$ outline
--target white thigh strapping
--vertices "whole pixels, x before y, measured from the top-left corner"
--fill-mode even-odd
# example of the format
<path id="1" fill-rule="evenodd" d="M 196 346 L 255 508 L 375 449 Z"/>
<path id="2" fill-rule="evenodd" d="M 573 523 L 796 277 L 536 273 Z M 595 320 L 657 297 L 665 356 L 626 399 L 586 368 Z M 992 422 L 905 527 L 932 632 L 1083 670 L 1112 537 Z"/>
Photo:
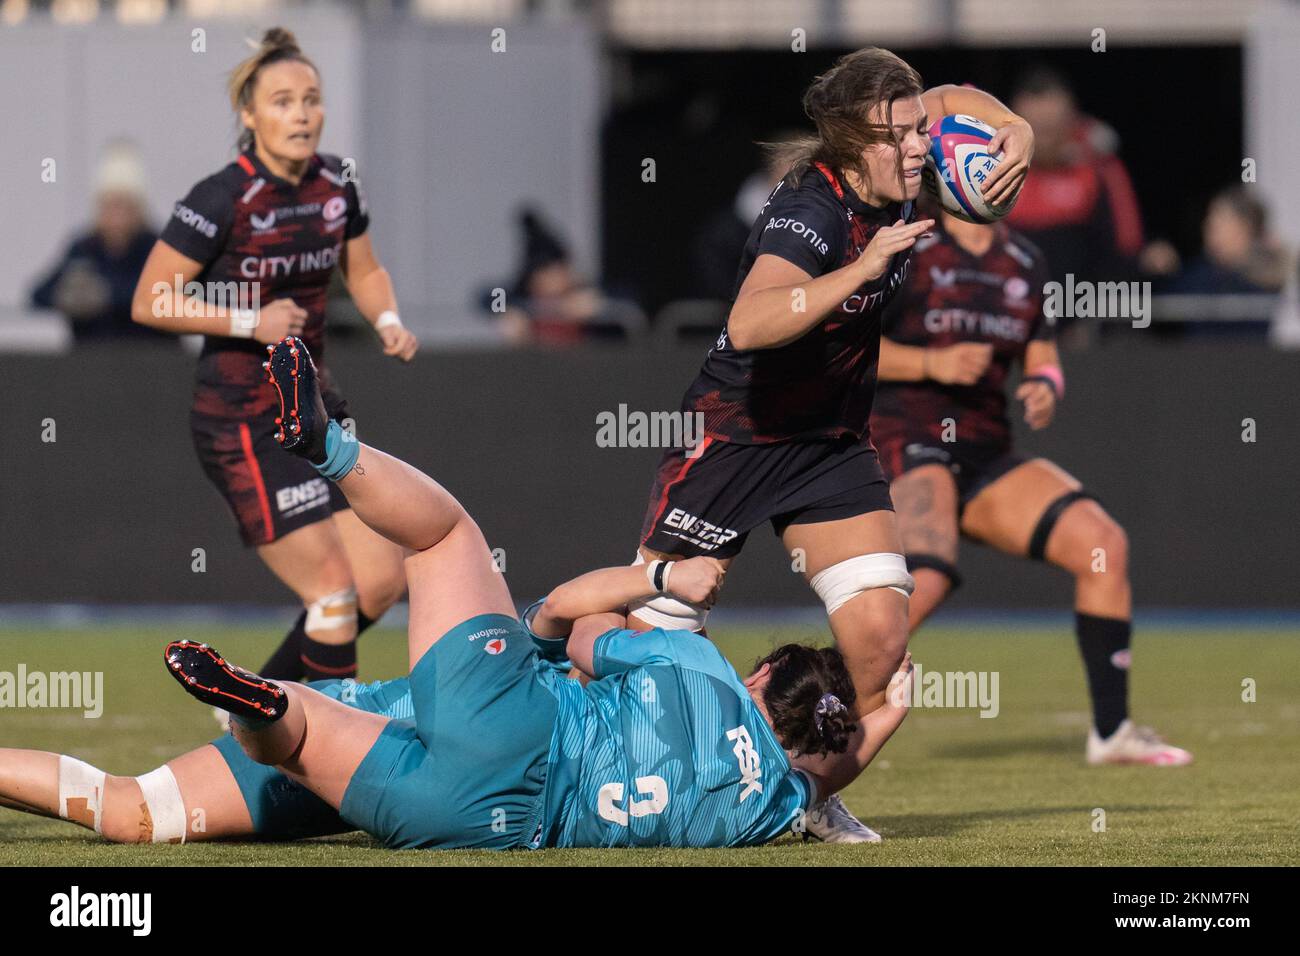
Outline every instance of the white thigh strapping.
<path id="1" fill-rule="evenodd" d="M 106 773 L 76 758 L 60 755 L 59 760 L 58 785 L 58 811 L 60 818 L 81 823 L 89 823 L 97 833 L 102 833 L 102 812 Z"/>
<path id="2" fill-rule="evenodd" d="M 866 590 L 887 587 L 909 597 L 914 588 L 914 582 L 907 570 L 905 558 L 901 553 L 881 552 L 856 556 L 835 564 L 814 575 L 809 583 L 826 607 L 829 616 L 850 600 Z"/>
<path id="3" fill-rule="evenodd" d="M 152 821 L 152 843 L 184 843 L 187 830 L 187 818 L 182 796 L 173 773 L 168 766 L 164 765 L 155 770 L 135 778 L 141 789 Z"/>

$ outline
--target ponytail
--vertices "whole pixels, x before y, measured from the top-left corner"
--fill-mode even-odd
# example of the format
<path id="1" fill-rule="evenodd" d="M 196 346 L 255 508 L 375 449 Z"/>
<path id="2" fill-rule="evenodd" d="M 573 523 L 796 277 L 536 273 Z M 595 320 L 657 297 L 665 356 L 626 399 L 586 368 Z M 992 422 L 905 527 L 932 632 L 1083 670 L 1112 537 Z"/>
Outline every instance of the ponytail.
<path id="1" fill-rule="evenodd" d="M 797 644 L 786 644 L 758 662 L 755 670 L 766 664 L 772 669 L 762 698 L 774 730 L 785 748 L 799 754 L 816 755 L 845 752 L 851 735 L 857 728 L 851 708 L 856 701 L 856 693 L 841 654 L 834 648 L 814 648 Z"/>

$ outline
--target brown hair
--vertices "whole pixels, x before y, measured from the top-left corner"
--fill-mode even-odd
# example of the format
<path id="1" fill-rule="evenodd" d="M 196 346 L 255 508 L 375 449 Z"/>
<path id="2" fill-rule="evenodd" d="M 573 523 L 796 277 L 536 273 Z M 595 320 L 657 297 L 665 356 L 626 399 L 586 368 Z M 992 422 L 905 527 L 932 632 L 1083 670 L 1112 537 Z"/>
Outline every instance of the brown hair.
<path id="1" fill-rule="evenodd" d="M 924 88 L 920 74 L 897 55 L 882 48 L 868 47 L 843 56 L 826 72 L 815 79 L 803 95 L 803 109 L 818 129 L 816 136 L 804 136 L 787 143 L 767 144 L 775 160 L 790 167 L 786 179 L 793 186 L 810 165 L 820 162 L 839 170 L 850 170 L 869 182 L 867 171 L 862 161 L 862 153 L 869 146 L 884 143 L 897 143 L 897 137 L 889 122 L 893 103 L 898 99 L 920 95 Z M 884 123 L 873 122 L 869 113 L 882 101 L 885 105 Z M 898 174 L 902 182 L 902 159 L 899 155 Z"/>
<path id="2" fill-rule="evenodd" d="M 303 54 L 293 34 L 282 27 L 272 27 L 266 31 L 252 54 L 236 66 L 229 76 L 227 88 L 232 107 L 237 115 L 246 108 L 251 100 L 258 76 L 263 68 L 276 62 L 295 61 L 306 64 L 319 74 L 315 64 Z M 253 145 L 253 132 L 242 125 L 237 144 L 242 152 Z"/>
<path id="3" fill-rule="evenodd" d="M 850 736 L 856 729 L 852 708 L 856 701 L 856 692 L 841 655 L 835 648 L 815 648 L 798 644 L 785 644 L 755 664 L 755 672 L 767 663 L 771 668 L 770 677 L 763 693 L 763 700 L 773 729 L 784 748 L 799 754 L 815 755 L 845 752 Z"/>

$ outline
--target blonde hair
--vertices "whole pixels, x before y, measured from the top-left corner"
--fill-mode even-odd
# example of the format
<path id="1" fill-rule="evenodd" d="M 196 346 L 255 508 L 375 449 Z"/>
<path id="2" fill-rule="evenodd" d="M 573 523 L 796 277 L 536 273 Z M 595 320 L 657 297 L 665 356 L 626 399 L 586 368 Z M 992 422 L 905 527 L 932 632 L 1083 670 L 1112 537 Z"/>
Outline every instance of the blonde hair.
<path id="1" fill-rule="evenodd" d="M 303 54 L 293 34 L 280 26 L 267 29 L 251 55 L 237 65 L 228 78 L 227 89 L 233 109 L 237 115 L 249 106 L 256 84 L 256 80 L 262 68 L 277 62 L 296 61 L 306 64 L 319 74 L 315 64 Z M 253 132 L 246 127 L 241 127 L 237 145 L 242 152 L 253 145 Z"/>
<path id="2" fill-rule="evenodd" d="M 848 54 L 837 60 L 830 70 L 814 79 L 802 98 L 804 111 L 816 126 L 817 134 L 801 137 L 789 142 L 767 145 L 774 161 L 789 167 L 788 180 L 792 186 L 809 166 L 819 162 L 838 170 L 851 170 L 870 182 L 861 155 L 868 146 L 885 143 L 897 144 L 897 138 L 889 121 L 893 101 L 919 95 L 924 91 L 920 74 L 897 55 L 883 48 L 869 47 Z M 884 104 L 884 123 L 873 122 L 870 114 L 877 104 Z M 900 180 L 902 176 L 900 155 L 898 164 Z"/>

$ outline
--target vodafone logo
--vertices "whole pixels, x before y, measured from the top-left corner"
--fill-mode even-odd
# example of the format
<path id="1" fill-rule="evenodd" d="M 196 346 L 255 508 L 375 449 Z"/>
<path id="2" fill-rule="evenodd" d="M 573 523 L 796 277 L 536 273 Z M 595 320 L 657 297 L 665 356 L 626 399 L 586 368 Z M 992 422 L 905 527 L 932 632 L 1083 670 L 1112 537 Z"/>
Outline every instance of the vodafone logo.
<path id="1" fill-rule="evenodd" d="M 346 200 L 341 196 L 334 196 L 325 203 L 322 210 L 323 217 L 328 223 L 337 220 L 345 215 L 347 206 Z"/>
<path id="2" fill-rule="evenodd" d="M 504 628 L 496 627 L 490 627 L 468 635 L 468 641 L 472 643 L 481 639 L 488 638 L 482 646 L 487 654 L 494 656 L 501 654 L 507 647 L 506 636 L 509 632 Z"/>

